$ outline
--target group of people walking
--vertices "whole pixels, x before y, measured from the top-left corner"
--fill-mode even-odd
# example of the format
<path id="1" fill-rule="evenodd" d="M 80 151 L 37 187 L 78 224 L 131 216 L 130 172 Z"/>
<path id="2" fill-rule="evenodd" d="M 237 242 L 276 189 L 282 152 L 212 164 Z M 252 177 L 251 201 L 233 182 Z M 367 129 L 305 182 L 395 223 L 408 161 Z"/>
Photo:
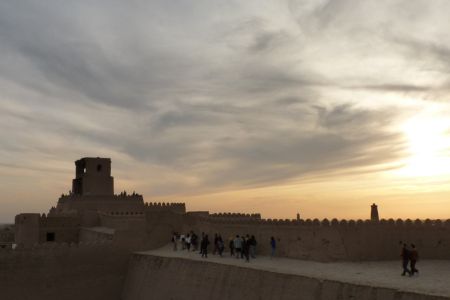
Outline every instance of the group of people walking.
<path id="1" fill-rule="evenodd" d="M 185 235 L 184 234 L 180 234 L 176 232 L 173 232 L 172 239 L 173 251 L 177 251 L 180 246 L 181 250 L 185 250 L 190 251 L 192 247 L 192 251 L 197 251 L 198 247 L 198 236 L 192 231 L 191 231 Z"/>
<path id="2" fill-rule="evenodd" d="M 418 258 L 418 252 L 415 245 L 411 243 L 411 247 L 408 247 L 408 245 L 404 243 L 402 247 L 401 253 L 402 261 L 403 273 L 400 275 L 405 276 L 408 272 L 409 276 L 413 276 L 415 272 L 416 273 L 419 273 L 419 271 L 416 267 L 416 265 Z M 407 268 L 409 264 L 410 268 Z"/>
<path id="3" fill-rule="evenodd" d="M 252 259 L 256 258 L 257 241 L 254 235 L 245 234 L 247 235 L 239 235 L 228 237 L 228 245 L 230 257 L 234 257 L 237 259 L 243 259 L 247 262 L 249 262 L 251 257 Z M 208 254 L 208 250 L 210 243 L 209 236 L 203 232 L 201 233 L 200 243 L 198 243 L 199 237 L 192 231 L 185 235 L 181 235 L 175 232 L 174 231 L 172 238 L 173 248 L 174 252 L 178 250 L 179 244 L 181 244 L 181 250 L 194 251 L 198 251 L 198 244 L 200 244 L 200 253 L 202 257 L 207 258 Z M 218 254 L 221 258 L 225 250 L 225 243 L 221 235 L 216 233 L 212 241 L 213 245 L 212 255 Z M 271 237 L 269 242 L 271 257 L 274 257 L 276 252 L 276 241 L 274 237 Z"/>
<path id="4" fill-rule="evenodd" d="M 256 258 L 257 241 L 254 235 L 237 235 L 228 238 L 229 256 L 238 259 L 245 259 L 246 262 Z M 177 251 L 180 245 L 182 250 L 193 251 L 197 251 L 199 244 L 201 257 L 206 258 L 208 257 L 208 251 L 210 243 L 209 236 L 202 231 L 200 241 L 199 243 L 199 237 L 192 231 L 191 231 L 185 235 L 174 232 L 172 238 L 173 250 Z M 404 276 L 408 274 L 412 276 L 420 271 L 415 267 L 418 260 L 418 252 L 414 243 L 409 246 L 405 243 L 403 243 L 401 251 L 402 265 L 403 271 L 401 275 Z M 218 254 L 221 258 L 225 250 L 225 244 L 221 234 L 215 233 L 212 241 L 213 243 L 212 255 Z M 277 243 L 276 239 L 272 236 L 269 241 L 270 251 L 270 258 L 274 257 L 276 253 Z"/>

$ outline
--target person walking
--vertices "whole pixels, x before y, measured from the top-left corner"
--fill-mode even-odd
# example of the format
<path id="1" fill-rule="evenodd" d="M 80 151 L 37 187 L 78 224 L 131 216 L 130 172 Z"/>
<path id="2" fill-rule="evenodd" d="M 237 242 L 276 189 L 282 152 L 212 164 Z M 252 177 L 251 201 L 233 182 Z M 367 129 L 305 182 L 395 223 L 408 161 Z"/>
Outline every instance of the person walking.
<path id="1" fill-rule="evenodd" d="M 217 244 L 218 252 L 220 256 L 221 258 L 224 250 L 224 243 L 222 238 L 221 235 L 219 235 L 217 240 Z"/>
<path id="2" fill-rule="evenodd" d="M 243 240 L 242 253 L 246 260 L 246 262 L 249 262 L 249 256 L 250 240 L 249 236 L 247 235 Z"/>
<path id="3" fill-rule="evenodd" d="M 234 241 L 232 235 L 229 239 L 229 245 L 230 255 L 231 257 L 234 256 Z"/>
<path id="4" fill-rule="evenodd" d="M 276 246 L 276 241 L 274 237 L 272 236 L 270 239 L 271 254 L 271 258 L 273 258 L 275 256 L 276 248 L 277 244 Z"/>
<path id="5" fill-rule="evenodd" d="M 180 234 L 181 249 L 184 250 L 186 249 L 185 235 L 183 233 L 181 236 Z"/>
<path id="6" fill-rule="evenodd" d="M 416 265 L 418 258 L 418 252 L 415 245 L 413 244 L 411 244 L 410 259 L 410 263 L 411 275 L 414 275 L 414 273 L 419 273 L 419 271 L 420 270 L 416 269 Z"/>
<path id="7" fill-rule="evenodd" d="M 185 238 L 186 247 L 188 252 L 190 251 L 191 243 L 191 237 L 189 233 L 188 233 Z"/>
<path id="8" fill-rule="evenodd" d="M 242 245 L 240 258 L 243 259 L 244 259 L 244 248 L 246 240 L 244 235 L 242 235 L 241 238 L 241 245 Z"/>
<path id="9" fill-rule="evenodd" d="M 178 237 L 176 232 L 173 232 L 172 237 L 173 251 L 177 251 L 177 241 Z"/>
<path id="10" fill-rule="evenodd" d="M 253 234 L 250 238 L 250 246 L 249 251 L 250 249 L 250 255 L 252 259 L 256 258 L 256 246 L 257 244 L 256 239 L 254 235 Z"/>
<path id="11" fill-rule="evenodd" d="M 193 248 L 193 250 L 194 252 L 198 250 L 198 237 L 192 230 L 191 232 L 191 244 Z"/>
<path id="12" fill-rule="evenodd" d="M 213 239 L 214 244 L 213 245 L 213 249 L 212 254 L 215 255 L 218 251 L 217 242 L 218 244 L 218 235 L 216 232 L 214 235 L 214 241 Z"/>
<path id="13" fill-rule="evenodd" d="M 203 238 L 201 242 L 200 249 L 201 247 L 201 257 L 207 258 L 207 250 L 209 243 L 208 235 L 206 233 Z"/>
<path id="14" fill-rule="evenodd" d="M 410 269 L 409 271 L 408 266 L 410 259 L 410 252 L 406 244 L 403 244 L 403 246 L 401 252 L 402 261 L 403 273 L 400 275 L 405 276 L 406 272 L 407 273 L 411 276 L 412 275 Z"/>
<path id="15" fill-rule="evenodd" d="M 235 254 L 236 258 L 239 258 L 242 253 L 242 241 L 238 234 L 237 236 L 236 234 L 236 238 L 234 240 L 234 244 Z"/>
<path id="16" fill-rule="evenodd" d="M 201 233 L 200 246 L 200 250 L 199 254 L 202 254 L 202 251 L 201 244 L 205 236 L 205 233 L 203 232 Z"/>

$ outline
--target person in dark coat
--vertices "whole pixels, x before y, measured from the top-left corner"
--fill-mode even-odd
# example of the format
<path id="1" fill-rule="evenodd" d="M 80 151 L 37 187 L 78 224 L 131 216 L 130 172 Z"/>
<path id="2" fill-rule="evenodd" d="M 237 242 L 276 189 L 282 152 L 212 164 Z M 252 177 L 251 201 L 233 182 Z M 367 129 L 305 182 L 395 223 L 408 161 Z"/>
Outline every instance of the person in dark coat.
<path id="1" fill-rule="evenodd" d="M 234 256 L 234 241 L 233 237 L 230 237 L 229 240 L 229 246 L 230 252 L 230 256 Z"/>
<path id="2" fill-rule="evenodd" d="M 200 257 L 204 257 L 207 258 L 207 250 L 209 243 L 208 235 L 206 235 L 208 234 L 204 235 L 203 240 L 202 238 L 200 249 L 201 247 L 201 252 L 202 256 Z"/>
<path id="3" fill-rule="evenodd" d="M 256 258 L 256 246 L 257 244 L 256 239 L 254 235 L 252 235 L 250 239 L 250 254 L 251 258 Z"/>
<path id="4" fill-rule="evenodd" d="M 273 258 L 275 255 L 277 245 L 275 244 L 277 244 L 275 238 L 272 236 L 270 239 L 271 255 L 270 257 Z"/>
<path id="5" fill-rule="evenodd" d="M 410 259 L 411 276 L 412 275 L 414 275 L 414 273 L 418 273 L 420 271 L 415 267 L 418 259 L 418 252 L 414 244 L 411 244 Z"/>
<path id="6" fill-rule="evenodd" d="M 198 249 L 198 237 L 192 230 L 191 232 L 191 243 L 193 247 L 193 251 L 197 251 Z"/>
<path id="7" fill-rule="evenodd" d="M 408 249 L 406 244 L 403 244 L 403 246 L 401 252 L 402 261 L 403 273 L 400 275 L 405 276 L 406 272 L 407 273 L 411 276 L 411 272 L 408 268 L 408 266 L 410 259 L 410 250 Z"/>
<path id="8" fill-rule="evenodd" d="M 242 253 L 246 260 L 246 262 L 249 262 L 249 255 L 250 243 L 250 239 L 248 235 L 244 238 L 243 237 L 242 248 Z"/>
<path id="9" fill-rule="evenodd" d="M 212 254 L 215 255 L 218 251 L 218 234 L 216 234 L 218 233 L 214 234 L 214 239 L 213 250 Z"/>
<path id="10" fill-rule="evenodd" d="M 220 256 L 221 258 L 225 247 L 224 244 L 223 240 L 220 234 L 217 239 L 217 246 L 218 252 Z"/>

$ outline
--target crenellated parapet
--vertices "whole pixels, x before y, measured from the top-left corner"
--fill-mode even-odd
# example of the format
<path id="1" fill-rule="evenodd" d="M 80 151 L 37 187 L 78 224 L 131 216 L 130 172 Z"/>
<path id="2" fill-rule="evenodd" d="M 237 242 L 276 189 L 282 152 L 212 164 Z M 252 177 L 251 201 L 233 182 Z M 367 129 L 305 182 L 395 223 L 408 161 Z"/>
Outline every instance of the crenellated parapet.
<path id="1" fill-rule="evenodd" d="M 240 213 L 214 213 L 209 215 L 210 218 L 215 218 L 227 220 L 250 220 L 248 219 L 257 220 L 261 220 L 261 214 L 257 213 L 250 214 Z"/>
<path id="2" fill-rule="evenodd" d="M 75 228 L 79 226 L 80 226 L 80 219 L 78 215 L 76 214 L 53 214 L 49 213 L 48 215 L 44 214 L 40 215 L 39 218 L 39 226 L 40 228 L 63 227 L 70 227 Z"/>
<path id="3" fill-rule="evenodd" d="M 144 210 L 147 212 L 153 212 L 168 211 L 176 213 L 182 213 L 182 214 L 186 213 L 186 207 L 185 203 L 160 203 L 162 202 L 156 203 L 146 202 L 144 205 Z"/>
<path id="4" fill-rule="evenodd" d="M 93 196 L 87 195 L 67 194 L 63 194 L 59 197 L 58 202 L 59 203 L 63 203 L 69 201 L 89 201 L 93 199 L 98 199 L 102 200 L 105 199 L 115 201 L 113 200 L 120 201 L 126 200 L 131 201 L 143 201 L 143 196 L 140 194 L 135 193 L 129 194 L 128 195 L 125 191 L 123 193 L 111 195 L 91 195 Z"/>
<path id="5" fill-rule="evenodd" d="M 374 222 L 370 220 L 364 220 L 360 219 L 356 220 L 347 220 L 345 219 L 339 220 L 335 218 L 331 220 L 327 219 L 320 220 L 316 218 L 316 219 L 262 219 L 259 214 L 238 214 L 218 213 L 220 214 L 198 215 L 194 216 L 202 222 L 209 222 L 219 224 L 249 225 L 252 224 L 264 226 L 295 226 L 321 228 L 325 228 L 329 227 L 336 228 L 383 228 L 387 227 L 400 228 L 410 227 L 423 228 L 450 228 L 450 220 L 433 220 L 429 219 L 423 220 L 418 219 L 414 220 L 408 219 L 405 220 L 401 219 L 393 220 L 395 219 L 382 219 L 378 222 Z"/>

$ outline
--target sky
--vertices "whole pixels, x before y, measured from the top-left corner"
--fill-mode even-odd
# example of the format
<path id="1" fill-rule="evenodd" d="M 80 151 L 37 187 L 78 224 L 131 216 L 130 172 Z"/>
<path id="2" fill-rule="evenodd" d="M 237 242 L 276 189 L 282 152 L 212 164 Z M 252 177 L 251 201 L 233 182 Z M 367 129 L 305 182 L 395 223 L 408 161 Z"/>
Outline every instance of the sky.
<path id="1" fill-rule="evenodd" d="M 260 212 L 264 218 L 295 218 L 298 211 L 302 218 L 367 219 L 370 214 L 370 205 L 377 202 L 381 218 L 450 218 L 450 1 L 390 0 L 352 1 L 348 0 L 206 1 L 144 1 L 130 0 L 28 1 L 0 0 L 0 222 L 12 222 L 15 214 L 22 212 L 47 212 L 61 194 L 70 190 L 75 171 L 74 161 L 83 157 L 111 157 L 116 191 L 134 191 L 143 194 L 146 202 L 185 202 L 188 210 L 208 210 L 212 212 Z"/>

